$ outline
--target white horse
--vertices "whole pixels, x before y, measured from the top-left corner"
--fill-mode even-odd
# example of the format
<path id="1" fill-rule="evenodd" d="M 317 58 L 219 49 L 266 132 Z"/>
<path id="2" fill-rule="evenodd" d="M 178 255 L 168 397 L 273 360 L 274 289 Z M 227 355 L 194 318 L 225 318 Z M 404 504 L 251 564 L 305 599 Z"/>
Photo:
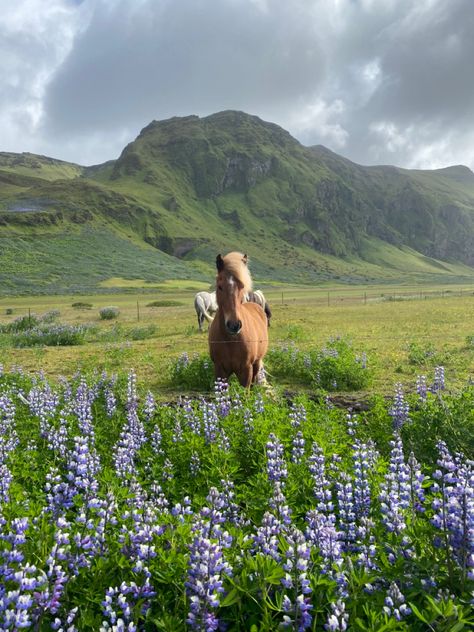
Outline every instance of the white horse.
<path id="1" fill-rule="evenodd" d="M 267 323 L 270 327 L 270 321 L 272 314 L 268 303 L 262 291 L 258 290 L 254 290 L 256 291 L 251 291 L 246 294 L 246 302 L 253 302 L 261 306 L 264 310 L 267 317 Z"/>
<path id="2" fill-rule="evenodd" d="M 201 291 L 196 294 L 194 300 L 194 306 L 197 314 L 199 330 L 203 332 L 203 324 L 205 319 L 210 323 L 211 323 L 218 308 L 215 291 L 210 293 L 205 291 Z"/>

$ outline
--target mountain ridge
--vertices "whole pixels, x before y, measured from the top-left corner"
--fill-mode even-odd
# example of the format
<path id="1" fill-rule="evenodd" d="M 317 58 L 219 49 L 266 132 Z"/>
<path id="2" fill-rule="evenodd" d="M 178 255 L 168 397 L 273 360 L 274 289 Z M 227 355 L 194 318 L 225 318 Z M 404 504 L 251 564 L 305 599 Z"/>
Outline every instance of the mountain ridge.
<path id="1" fill-rule="evenodd" d="M 388 165 L 361 166 L 321 145 L 305 147 L 281 127 L 244 112 L 227 110 L 203 118 L 193 115 L 149 122 L 115 160 L 87 167 L 33 154 L 0 153 L 0 237 L 4 245 L 23 239 L 34 249 L 40 236 L 54 235 L 67 246 L 68 238 L 76 237 L 82 228 L 104 230 L 127 249 L 136 248 L 136 256 L 167 258 L 171 277 L 208 278 L 216 252 L 240 248 L 249 252 L 258 275 L 273 280 L 315 283 L 337 278 L 352 282 L 390 279 L 408 272 L 414 277 L 425 274 L 472 278 L 474 270 L 474 174 L 462 164 L 435 170 L 408 170 Z M 106 251 L 103 255 L 104 279 L 112 275 Z M 121 275 L 137 278 L 133 265 Z M 25 271 L 29 286 L 34 284 L 34 273 Z M 148 280 L 158 280 L 151 268 Z M 160 264 L 159 275 L 166 273 Z M 4 279 L 14 286 L 18 282 Z"/>

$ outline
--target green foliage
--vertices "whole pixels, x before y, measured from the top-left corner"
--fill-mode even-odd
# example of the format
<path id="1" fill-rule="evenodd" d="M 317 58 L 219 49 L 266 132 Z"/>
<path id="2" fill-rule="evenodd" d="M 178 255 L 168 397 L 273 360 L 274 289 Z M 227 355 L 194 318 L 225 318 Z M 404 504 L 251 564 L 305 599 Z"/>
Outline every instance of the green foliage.
<path id="1" fill-rule="evenodd" d="M 24 315 L 17 318 L 10 323 L 0 325 L 0 333 L 8 334 L 17 333 L 21 332 L 26 331 L 40 324 L 41 320 L 42 319 L 35 314 L 27 314 L 29 315 Z"/>
<path id="2" fill-rule="evenodd" d="M 272 375 L 330 391 L 343 390 L 359 390 L 367 386 L 370 380 L 370 372 L 367 368 L 365 354 L 356 355 L 349 343 L 342 339 L 329 340 L 323 349 L 314 349 L 308 348 L 303 351 L 293 344 L 286 347 L 272 349 L 266 356 L 267 371 Z"/>
<path id="3" fill-rule="evenodd" d="M 116 307 L 112 306 L 108 306 L 100 309 L 99 314 L 101 320 L 111 320 L 115 319 L 119 316 L 120 312 L 120 310 Z"/>
<path id="4" fill-rule="evenodd" d="M 175 307 L 180 306 L 183 304 L 179 301 L 168 299 L 164 299 L 162 300 L 156 300 L 151 302 L 146 305 L 146 307 Z"/>
<path id="5" fill-rule="evenodd" d="M 140 327 L 134 327 L 128 330 L 125 334 L 125 338 L 133 340 L 144 340 L 153 337 L 157 331 L 156 325 L 150 324 L 151 325 Z"/>
<path id="6" fill-rule="evenodd" d="M 87 302 L 78 301 L 71 304 L 74 309 L 85 310 L 89 310 L 92 308 L 92 304 Z"/>
<path id="7" fill-rule="evenodd" d="M 171 363 L 169 369 L 171 383 L 175 386 L 182 387 L 191 390 L 199 390 L 208 391 L 212 386 L 214 379 L 214 371 L 212 362 L 207 354 L 195 354 L 190 358 L 185 351 L 181 356 Z"/>
<path id="8" fill-rule="evenodd" d="M 14 333 L 12 337 L 13 346 L 20 348 L 23 347 L 46 346 L 69 346 L 80 345 L 84 343 L 87 330 L 85 326 L 81 325 L 53 324 L 43 323 L 32 328 Z"/>
<path id="9" fill-rule="evenodd" d="M 419 365 L 425 365 L 429 361 L 433 361 L 436 354 L 435 350 L 432 343 L 421 344 L 416 342 L 411 342 L 408 346 L 408 360 L 409 364 L 418 366 Z"/>

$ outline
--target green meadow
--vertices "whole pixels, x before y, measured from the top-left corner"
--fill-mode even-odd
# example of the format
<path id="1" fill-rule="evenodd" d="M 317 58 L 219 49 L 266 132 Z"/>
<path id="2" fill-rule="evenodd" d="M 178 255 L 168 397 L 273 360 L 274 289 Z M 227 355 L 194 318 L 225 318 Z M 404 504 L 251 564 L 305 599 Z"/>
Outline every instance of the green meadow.
<path id="1" fill-rule="evenodd" d="M 415 287 L 396 285 L 315 287 L 274 284 L 262 287 L 273 311 L 270 332 L 270 351 L 290 348 L 304 350 L 321 349 L 332 339 L 340 337 L 349 343 L 355 354 L 366 354 L 370 378 L 369 384 L 352 397 L 364 399 L 371 392 L 391 394 L 397 381 L 413 389 L 417 374 L 431 376 L 436 366 L 444 366 L 449 387 L 461 386 L 474 375 L 474 286 L 462 285 Z M 82 344 L 69 346 L 44 344 L 18 347 L 9 333 L 0 334 L 1 361 L 6 369 L 18 365 L 28 372 L 44 371 L 49 377 L 70 376 L 80 369 L 88 373 L 105 370 L 121 374 L 134 367 L 139 378 L 162 399 L 174 399 L 178 392 L 170 377 L 169 366 L 184 352 L 190 356 L 207 353 L 207 335 L 199 333 L 193 305 L 194 293 L 207 287 L 200 281 L 178 280 L 154 285 L 115 277 L 104 283 L 107 289 L 114 287 L 117 293 L 79 296 L 49 296 L 0 298 L 0 324 L 6 326 L 23 315 L 39 316 L 55 309 L 57 323 L 88 326 Z M 274 388 L 312 390 L 312 384 L 299 383 L 290 375 L 271 375 L 271 365 L 267 364 L 269 380 Z M 100 309 L 110 306 L 118 308 L 118 316 L 111 320 L 100 319 Z"/>

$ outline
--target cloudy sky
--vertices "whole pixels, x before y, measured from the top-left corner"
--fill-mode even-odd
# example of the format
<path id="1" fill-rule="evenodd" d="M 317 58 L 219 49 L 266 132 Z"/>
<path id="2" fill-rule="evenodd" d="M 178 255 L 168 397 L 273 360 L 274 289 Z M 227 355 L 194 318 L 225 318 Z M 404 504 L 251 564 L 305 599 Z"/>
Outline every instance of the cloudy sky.
<path id="1" fill-rule="evenodd" d="M 125 144 L 131 141 L 150 120 L 192 114 L 203 116 L 225 109 L 239 109 L 279 124 L 304 144 L 322 144 L 361 164 L 393 164 L 404 167 L 432 168 L 463 163 L 474 169 L 474 0 L 0 0 L 0 151 L 29 151 L 89 165 L 118 157 Z"/>

